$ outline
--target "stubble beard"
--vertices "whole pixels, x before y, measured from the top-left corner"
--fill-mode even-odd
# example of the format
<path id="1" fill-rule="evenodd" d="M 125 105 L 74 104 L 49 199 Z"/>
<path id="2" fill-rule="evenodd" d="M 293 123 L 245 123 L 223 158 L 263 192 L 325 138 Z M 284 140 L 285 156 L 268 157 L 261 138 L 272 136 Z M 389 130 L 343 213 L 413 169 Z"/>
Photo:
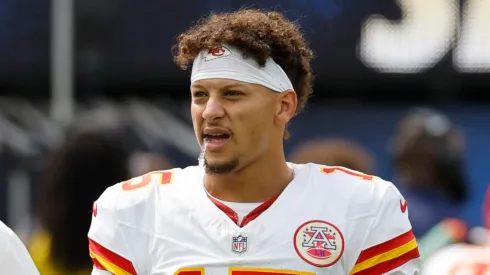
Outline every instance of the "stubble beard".
<path id="1" fill-rule="evenodd" d="M 204 157 L 204 166 L 206 173 L 210 174 L 221 175 L 233 172 L 237 167 L 238 167 L 239 163 L 238 159 L 233 159 L 229 161 L 217 163 L 211 163 L 206 159 L 208 158 Z"/>
<path id="2" fill-rule="evenodd" d="M 199 166 L 204 168 L 206 173 L 210 174 L 221 175 L 225 174 L 230 173 L 236 169 L 238 167 L 239 163 L 238 159 L 233 159 L 229 161 L 218 163 L 210 163 L 206 157 L 206 151 L 207 143 L 205 142 L 201 148 L 201 152 L 199 156 L 198 161 Z"/>

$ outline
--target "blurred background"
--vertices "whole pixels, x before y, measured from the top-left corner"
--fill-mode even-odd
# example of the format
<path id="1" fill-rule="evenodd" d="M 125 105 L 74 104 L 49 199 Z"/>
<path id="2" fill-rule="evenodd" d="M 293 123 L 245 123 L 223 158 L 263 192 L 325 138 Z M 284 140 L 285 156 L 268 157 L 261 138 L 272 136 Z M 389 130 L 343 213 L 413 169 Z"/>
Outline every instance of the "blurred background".
<path id="1" fill-rule="evenodd" d="M 259 1 L 215 0 L 186 1 L 72 0 L 0 0 L 0 219 L 15 230 L 29 246 L 36 261 L 59 262 L 63 268 L 78 268 L 87 265 L 84 235 L 90 221 L 91 204 L 106 187 L 129 177 L 150 171 L 197 164 L 199 150 L 192 128 L 189 109 L 189 72 L 181 72 L 172 61 L 171 48 L 177 35 L 203 16 L 213 12 L 249 7 L 279 10 L 301 25 L 316 55 L 313 65 L 315 75 L 314 94 L 305 112 L 292 121 L 292 139 L 286 142 L 286 153 L 292 161 L 340 165 L 380 176 L 395 183 L 409 202 L 410 215 L 416 234 L 421 237 L 447 218 L 455 218 L 469 229 L 482 227 L 484 223 L 482 209 L 484 194 L 490 183 L 490 7 L 489 0 L 263 0 Z M 77 249 L 66 247 L 70 239 L 80 238 L 80 252 L 65 259 L 63 255 Z M 63 231 L 67 235 L 78 227 L 78 233 L 63 240 Z M 472 239 L 465 233 L 463 240 Z"/>

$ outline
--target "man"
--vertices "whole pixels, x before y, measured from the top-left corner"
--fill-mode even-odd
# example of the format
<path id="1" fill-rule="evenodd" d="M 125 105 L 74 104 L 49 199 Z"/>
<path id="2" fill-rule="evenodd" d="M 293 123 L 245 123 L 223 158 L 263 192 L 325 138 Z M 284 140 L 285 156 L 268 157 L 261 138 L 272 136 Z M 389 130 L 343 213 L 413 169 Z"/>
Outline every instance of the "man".
<path id="1" fill-rule="evenodd" d="M 117 182 L 131 177 L 129 164 L 134 147 L 121 139 L 121 133 L 126 133 L 125 125 L 113 122 L 107 124 L 103 123 L 95 123 L 87 119 L 105 118 L 94 112 L 87 117 L 83 115 L 71 126 L 64 141 L 54 152 L 44 172 L 43 182 L 36 212 L 40 225 L 31 237 L 28 248 L 33 259 L 41 274 L 58 275 L 68 274 L 73 275 L 89 274 L 92 269 L 92 261 L 86 255 L 87 240 L 86 235 L 92 216 L 87 209 L 93 205 L 93 201 L 110 185 L 108 182 Z"/>
<path id="2" fill-rule="evenodd" d="M 461 244 L 454 244 L 440 251 L 424 262 L 423 274 L 432 275 L 432 274 L 445 275 L 482 274 L 482 275 L 490 273 L 490 186 L 487 190 L 483 206 L 483 216 L 484 226 L 489 230 L 480 232 L 482 241 L 479 245 Z"/>
<path id="3" fill-rule="evenodd" d="M 38 275 L 39 273 L 34 264 L 26 248 L 22 242 L 13 231 L 2 222 L 0 220 L 0 274 L 5 275 L 9 274 L 30 275 Z"/>
<path id="4" fill-rule="evenodd" d="M 89 237 L 90 253 L 94 261 L 93 274 L 173 274 L 184 275 L 227 274 L 239 275 L 252 274 L 415 274 L 419 271 L 417 246 L 407 215 L 406 202 L 392 184 L 378 178 L 340 167 L 329 167 L 312 164 L 300 165 L 285 162 L 283 139 L 287 134 L 287 125 L 293 116 L 303 108 L 311 90 L 310 50 L 297 26 L 278 13 L 253 10 L 241 10 L 236 12 L 212 15 L 179 36 L 175 60 L 184 69 L 193 61 L 191 80 L 191 110 L 196 137 L 203 150 L 201 166 L 155 172 L 109 187 L 96 202 Z"/>
<path id="5" fill-rule="evenodd" d="M 399 190 L 410 203 L 410 209 L 409 218 L 412 224 L 414 233 L 417 238 L 423 236 L 433 227 L 446 218 L 459 218 L 462 206 L 466 199 L 468 190 L 467 181 L 464 169 L 464 163 L 465 147 L 463 134 L 457 126 L 452 123 L 448 117 L 438 111 L 426 108 L 416 108 L 409 111 L 401 120 L 394 135 L 391 153 L 396 176 L 395 183 L 400 183 Z"/>

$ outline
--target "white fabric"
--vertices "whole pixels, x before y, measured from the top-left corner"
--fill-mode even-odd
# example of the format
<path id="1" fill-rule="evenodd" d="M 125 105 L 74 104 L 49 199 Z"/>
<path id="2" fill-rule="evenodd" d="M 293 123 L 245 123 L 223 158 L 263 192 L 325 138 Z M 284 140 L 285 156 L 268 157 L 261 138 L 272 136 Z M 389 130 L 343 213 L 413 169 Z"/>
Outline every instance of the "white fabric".
<path id="1" fill-rule="evenodd" d="M 259 275 L 272 269 L 282 269 L 293 275 L 307 274 L 331 275 L 350 274 L 361 252 L 373 246 L 386 242 L 410 230 L 411 226 L 406 212 L 401 211 L 402 196 L 392 184 L 379 178 L 367 179 L 339 171 L 322 172 L 322 166 L 314 164 L 294 165 L 295 177 L 272 205 L 255 219 L 243 227 L 238 226 L 210 200 L 203 186 L 204 169 L 198 166 L 171 170 L 171 176 L 164 176 L 159 172 L 153 172 L 135 180 L 139 187 L 131 191 L 123 190 L 121 183 L 108 188 L 97 201 L 97 215 L 93 219 L 88 235 L 90 239 L 131 262 L 138 274 L 168 274 L 189 275 L 176 270 L 190 267 L 203 269 L 203 275 L 236 275 L 236 267 L 265 271 L 253 273 Z M 305 223 L 314 220 L 327 221 L 338 228 L 345 241 L 344 249 L 340 252 L 340 246 L 328 247 L 332 253 L 340 253 L 340 260 L 327 268 L 318 268 L 302 259 L 295 247 L 297 237 L 302 238 Z M 392 275 L 417 275 L 421 264 L 417 257 L 385 273 Z M 245 253 L 237 254 L 234 237 L 247 236 Z M 146 179 L 147 185 L 141 184 L 140 179 Z M 302 253 L 306 256 L 306 250 L 300 246 Z M 97 275 L 106 273 L 94 271 Z"/>
<path id="2" fill-rule="evenodd" d="M 7 227 L 4 223 L 0 221 L 0 275 L 11 275 L 15 274 L 24 275 L 38 275 L 39 273 L 34 264 L 32 259 L 23 243 L 11 229 Z"/>
<path id="3" fill-rule="evenodd" d="M 261 85 L 279 93 L 289 90 L 294 90 L 292 83 L 282 68 L 271 58 L 267 59 L 265 66 L 260 66 L 254 58 L 247 57 L 237 48 L 229 45 L 225 45 L 219 48 L 208 50 L 203 50 L 195 59 L 193 65 L 191 79 L 191 83 L 204 79 L 211 79 L 216 78 L 237 80 L 248 83 Z"/>
<path id="4" fill-rule="evenodd" d="M 100 270 L 94 267 L 91 273 L 91 275 L 113 275 L 113 274 L 109 272 L 104 270 Z"/>

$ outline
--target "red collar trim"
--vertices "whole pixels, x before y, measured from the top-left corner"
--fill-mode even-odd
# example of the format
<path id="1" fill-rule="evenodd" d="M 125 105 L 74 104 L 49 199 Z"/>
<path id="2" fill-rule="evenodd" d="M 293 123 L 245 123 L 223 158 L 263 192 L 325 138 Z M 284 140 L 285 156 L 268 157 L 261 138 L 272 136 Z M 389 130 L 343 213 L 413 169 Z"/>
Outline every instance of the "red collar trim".
<path id="1" fill-rule="evenodd" d="M 231 209 L 231 208 L 219 201 L 208 194 L 209 199 L 222 211 L 236 224 L 240 227 L 242 228 L 243 227 L 256 218 L 265 211 L 276 201 L 280 194 L 273 197 L 269 199 L 257 207 L 244 217 L 241 223 L 239 225 L 238 220 L 238 216 L 236 212 Z"/>

